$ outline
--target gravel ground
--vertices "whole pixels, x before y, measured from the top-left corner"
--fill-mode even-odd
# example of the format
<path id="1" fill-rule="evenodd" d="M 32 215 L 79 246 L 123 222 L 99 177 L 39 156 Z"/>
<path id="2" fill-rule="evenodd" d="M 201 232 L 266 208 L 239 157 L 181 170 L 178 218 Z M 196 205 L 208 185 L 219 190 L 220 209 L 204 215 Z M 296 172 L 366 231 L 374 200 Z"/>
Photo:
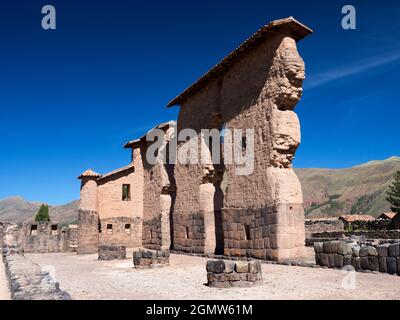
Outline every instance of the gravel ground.
<path id="1" fill-rule="evenodd" d="M 0 300 L 9 300 L 10 298 L 10 292 L 8 287 L 7 280 L 5 272 L 5 267 L 2 259 L 0 256 Z"/>
<path id="2" fill-rule="evenodd" d="M 78 255 L 71 253 L 55 253 L 51 254 L 26 254 L 26 256 L 48 270 L 52 270 L 62 289 L 70 293 L 73 299 L 225 299 L 386 299 L 400 299 L 400 277 L 383 274 L 363 273 L 346 273 L 340 270 L 289 266 L 266 264 L 262 264 L 263 283 L 253 288 L 238 288 L 222 289 L 210 288 L 204 285 L 206 278 L 205 266 L 207 259 L 183 255 L 172 254 L 170 260 L 170 266 L 162 268 L 139 270 L 133 269 L 131 259 L 119 261 L 97 261 L 97 254 L 91 255 Z M 355 275 L 355 289 L 351 285 Z"/>

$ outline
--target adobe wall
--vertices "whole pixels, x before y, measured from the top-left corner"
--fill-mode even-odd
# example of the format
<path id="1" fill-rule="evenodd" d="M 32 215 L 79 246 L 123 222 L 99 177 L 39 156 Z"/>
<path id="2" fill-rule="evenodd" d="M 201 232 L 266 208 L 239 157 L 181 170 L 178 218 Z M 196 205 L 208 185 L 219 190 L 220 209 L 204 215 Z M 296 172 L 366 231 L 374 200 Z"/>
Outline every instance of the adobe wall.
<path id="1" fill-rule="evenodd" d="M 302 258 L 305 239 L 303 201 L 300 183 L 291 166 L 295 151 L 300 142 L 299 120 L 293 110 L 302 93 L 301 87 L 304 76 L 304 64 L 297 51 L 295 39 L 281 35 L 275 35 L 232 66 L 221 79 L 213 81 L 205 88 L 191 97 L 181 106 L 178 121 L 178 131 L 184 128 L 196 129 L 201 140 L 200 129 L 211 128 L 227 128 L 254 129 L 254 146 L 255 158 L 254 171 L 251 175 L 238 176 L 236 165 L 226 165 L 222 170 L 212 165 L 185 165 L 177 164 L 174 171 L 177 189 L 173 220 L 174 226 L 174 249 L 195 252 L 213 252 L 218 245 L 218 219 L 223 221 L 224 254 L 239 256 L 247 255 L 258 258 L 280 260 Z"/>
<path id="2" fill-rule="evenodd" d="M 160 158 L 158 163 L 152 165 L 146 161 L 147 144 L 141 147 L 144 173 L 143 206 L 143 234 L 142 239 L 143 243 L 143 247 L 155 250 L 166 250 L 170 248 L 171 241 L 170 232 L 170 216 L 174 203 L 175 185 L 173 177 L 173 165 L 169 164 L 163 164 Z M 165 130 L 166 134 L 164 144 L 160 149 L 159 156 L 166 150 L 170 139 L 174 132 L 174 128 L 171 127 Z"/>
<path id="3" fill-rule="evenodd" d="M 137 151 L 134 155 L 132 168 L 97 180 L 98 213 L 100 222 L 99 244 L 123 245 L 127 247 L 136 247 L 141 245 L 142 241 L 142 227 L 143 205 L 143 167 L 140 153 Z M 123 184 L 130 184 L 130 195 L 131 199 L 128 201 L 122 201 L 122 188 Z M 112 230 L 106 227 L 111 224 Z"/>

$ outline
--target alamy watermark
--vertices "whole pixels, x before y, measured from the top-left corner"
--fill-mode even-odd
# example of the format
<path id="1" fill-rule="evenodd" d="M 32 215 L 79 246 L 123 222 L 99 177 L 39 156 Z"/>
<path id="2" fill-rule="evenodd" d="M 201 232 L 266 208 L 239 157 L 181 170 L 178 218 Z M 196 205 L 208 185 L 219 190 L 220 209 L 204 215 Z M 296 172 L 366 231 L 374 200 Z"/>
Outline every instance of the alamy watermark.
<path id="1" fill-rule="evenodd" d="M 199 133 L 193 129 L 188 128 L 180 130 L 177 135 L 176 122 L 169 127 L 174 129 L 172 135 L 167 138 L 167 134 L 164 130 L 157 128 L 150 131 L 146 135 L 146 142 L 151 143 L 146 151 L 146 161 L 153 165 L 158 163 L 167 164 L 178 164 L 188 165 L 192 164 L 213 165 L 218 164 L 231 165 L 235 165 L 235 175 L 249 175 L 253 173 L 254 169 L 254 129 L 236 129 L 224 128 L 223 130 L 213 129 L 201 129 Z"/>

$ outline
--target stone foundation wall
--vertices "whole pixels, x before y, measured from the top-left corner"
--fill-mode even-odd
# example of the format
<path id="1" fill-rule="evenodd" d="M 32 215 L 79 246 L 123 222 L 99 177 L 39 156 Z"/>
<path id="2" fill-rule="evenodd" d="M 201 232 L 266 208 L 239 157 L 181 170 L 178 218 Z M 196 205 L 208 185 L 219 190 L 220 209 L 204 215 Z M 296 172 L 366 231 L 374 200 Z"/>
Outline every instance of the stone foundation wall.
<path id="1" fill-rule="evenodd" d="M 126 248 L 127 247 L 118 245 L 119 246 L 107 245 L 101 245 L 99 246 L 98 255 L 98 260 L 121 260 L 126 259 Z"/>
<path id="2" fill-rule="evenodd" d="M 6 271 L 6 275 L 8 279 L 11 293 L 11 298 L 14 300 L 70 300 L 71 298 L 67 292 L 60 289 L 57 281 L 46 271 L 42 270 L 42 268 L 25 257 L 17 243 L 17 239 L 15 237 L 15 232 L 16 226 L 7 226 L 2 242 L 2 257 L 5 264 Z"/>
<path id="3" fill-rule="evenodd" d="M 262 278 L 261 264 L 260 261 L 252 261 L 248 262 L 244 261 L 236 261 L 238 262 L 219 260 L 209 260 L 206 265 L 207 275 L 207 284 L 211 287 L 221 288 L 238 287 L 249 287 L 261 282 Z"/>
<path id="4" fill-rule="evenodd" d="M 225 243 L 224 254 L 228 256 L 246 256 L 266 260 L 283 260 L 294 259 L 302 257 L 302 251 L 304 244 L 304 234 L 299 231 L 298 224 L 303 218 L 303 211 L 302 206 L 288 204 L 287 208 L 278 210 L 277 206 L 271 206 L 260 209 L 223 209 L 223 213 L 224 243 Z"/>
<path id="5" fill-rule="evenodd" d="M 100 220 L 101 230 L 99 234 L 99 245 L 121 245 L 125 246 L 129 248 L 136 247 L 140 247 L 142 244 L 142 219 L 137 217 L 136 218 L 122 217 L 115 217 L 111 218 L 105 218 Z"/>
<path id="6" fill-rule="evenodd" d="M 205 244 L 205 232 L 204 217 L 204 213 L 198 212 L 200 213 L 186 214 L 173 214 L 173 238 L 174 236 L 173 249 L 179 251 L 195 253 L 203 253 Z"/>
<path id="7" fill-rule="evenodd" d="M 97 211 L 79 210 L 78 215 L 79 225 L 77 235 L 77 242 L 78 246 L 77 251 L 78 254 L 89 254 L 98 252 L 99 236 L 99 219 Z"/>
<path id="8" fill-rule="evenodd" d="M 139 249 L 139 251 L 133 252 L 133 263 L 135 268 L 148 268 L 161 267 L 169 265 L 169 258 L 170 254 L 168 250 L 157 250 Z"/>
<path id="9" fill-rule="evenodd" d="M 346 266 L 351 266 L 357 271 L 366 270 L 400 275 L 400 242 L 388 243 L 381 244 L 375 243 L 361 243 L 357 241 L 348 242 L 344 241 L 329 241 L 325 242 L 318 242 L 314 243 L 314 248 L 316 256 L 316 263 L 319 265 L 331 268 L 342 268 Z"/>

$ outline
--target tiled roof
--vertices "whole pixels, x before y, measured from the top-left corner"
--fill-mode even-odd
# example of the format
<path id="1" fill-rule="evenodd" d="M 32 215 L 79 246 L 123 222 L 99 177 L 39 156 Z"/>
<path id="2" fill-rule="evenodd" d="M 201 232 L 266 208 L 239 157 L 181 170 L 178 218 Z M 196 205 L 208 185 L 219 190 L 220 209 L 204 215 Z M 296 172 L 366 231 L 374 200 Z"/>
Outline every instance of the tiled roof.
<path id="1" fill-rule="evenodd" d="M 168 103 L 167 107 L 171 107 L 175 105 L 180 105 L 188 98 L 203 88 L 207 86 L 209 82 L 218 79 L 228 70 L 230 66 L 243 56 L 252 51 L 255 46 L 265 41 L 271 36 L 278 33 L 283 34 L 287 34 L 294 38 L 297 42 L 313 32 L 312 30 L 292 17 L 282 19 L 275 20 L 262 27 L 234 50 L 221 61 L 206 73 L 179 95 Z"/>
<path id="2" fill-rule="evenodd" d="M 83 179 L 81 178 L 87 177 L 100 178 L 101 176 L 101 175 L 97 173 L 90 169 L 88 169 L 79 176 L 78 179 Z"/>
<path id="3" fill-rule="evenodd" d="M 347 222 L 364 221 L 372 221 L 376 219 L 370 215 L 343 215 L 338 218 Z"/>
<path id="4" fill-rule="evenodd" d="M 117 174 L 130 169 L 134 167 L 133 163 L 132 163 L 128 165 L 112 171 L 106 174 L 102 175 L 100 179 L 98 180 L 102 180 L 113 175 Z"/>
<path id="5" fill-rule="evenodd" d="M 379 218 L 383 219 L 387 218 L 385 219 L 393 219 L 395 217 L 397 213 L 393 212 L 383 212 L 379 217 Z"/>

